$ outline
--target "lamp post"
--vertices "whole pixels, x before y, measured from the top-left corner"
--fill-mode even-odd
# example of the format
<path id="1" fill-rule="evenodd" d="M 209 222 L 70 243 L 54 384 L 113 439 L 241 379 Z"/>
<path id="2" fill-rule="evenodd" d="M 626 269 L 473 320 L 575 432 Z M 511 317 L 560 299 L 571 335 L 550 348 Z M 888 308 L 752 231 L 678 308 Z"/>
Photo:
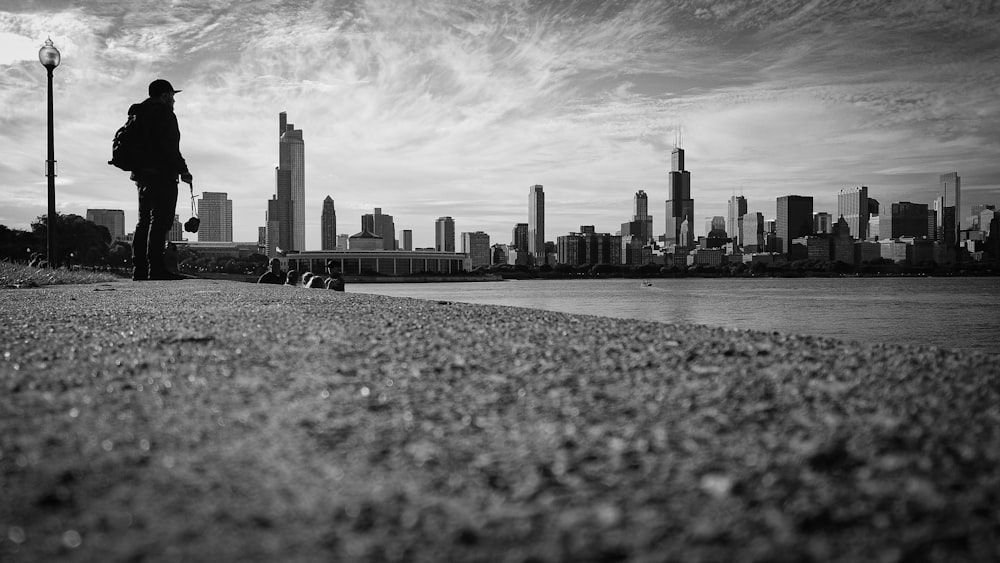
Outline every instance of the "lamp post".
<path id="1" fill-rule="evenodd" d="M 56 268 L 58 261 L 56 250 L 56 241 L 55 226 L 56 222 L 55 195 L 55 169 L 53 119 L 53 71 L 60 64 L 61 56 L 49 37 L 39 52 L 39 62 L 46 68 L 48 77 L 47 118 L 47 127 L 48 141 L 46 167 L 46 174 L 48 182 L 47 248 L 47 260 L 49 267 Z"/>

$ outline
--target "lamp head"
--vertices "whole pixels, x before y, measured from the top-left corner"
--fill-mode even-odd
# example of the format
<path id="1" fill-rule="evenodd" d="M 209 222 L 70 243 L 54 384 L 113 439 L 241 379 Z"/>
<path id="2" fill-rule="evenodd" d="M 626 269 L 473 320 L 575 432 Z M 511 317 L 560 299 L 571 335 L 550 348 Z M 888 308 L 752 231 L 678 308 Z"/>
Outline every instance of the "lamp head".
<path id="1" fill-rule="evenodd" d="M 61 63 L 61 56 L 59 51 L 53 44 L 51 38 L 48 38 L 45 42 L 44 46 L 39 50 L 39 62 L 45 67 L 50 70 L 54 69 Z"/>

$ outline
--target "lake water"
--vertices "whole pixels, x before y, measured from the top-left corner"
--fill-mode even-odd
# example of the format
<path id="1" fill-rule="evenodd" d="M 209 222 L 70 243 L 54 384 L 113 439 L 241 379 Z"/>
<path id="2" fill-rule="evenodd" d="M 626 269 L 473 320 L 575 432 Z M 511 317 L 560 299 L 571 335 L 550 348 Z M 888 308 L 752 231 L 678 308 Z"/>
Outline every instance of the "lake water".
<path id="1" fill-rule="evenodd" d="M 351 284 L 347 291 L 427 299 L 524 307 L 571 313 L 671 323 L 691 324 L 825 336 L 874 343 L 921 344 L 1000 353 L 1000 278 L 976 278 L 892 277 L 888 278 L 705 278 L 651 279 L 652 286 L 644 287 L 639 280 L 614 279 L 550 280 L 456 283 Z"/>

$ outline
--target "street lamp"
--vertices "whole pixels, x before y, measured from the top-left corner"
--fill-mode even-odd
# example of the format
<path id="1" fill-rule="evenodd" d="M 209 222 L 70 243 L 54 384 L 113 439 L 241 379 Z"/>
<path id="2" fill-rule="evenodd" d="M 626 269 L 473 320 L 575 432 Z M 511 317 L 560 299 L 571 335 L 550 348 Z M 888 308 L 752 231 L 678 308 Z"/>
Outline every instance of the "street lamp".
<path id="1" fill-rule="evenodd" d="M 57 264 L 55 226 L 56 222 L 55 195 L 55 169 L 53 119 L 53 71 L 60 64 L 61 56 L 49 37 L 39 52 L 39 62 L 47 69 L 48 81 L 47 124 L 48 142 L 46 166 L 46 174 L 48 181 L 47 249 L 47 259 L 49 267 L 55 268 Z"/>

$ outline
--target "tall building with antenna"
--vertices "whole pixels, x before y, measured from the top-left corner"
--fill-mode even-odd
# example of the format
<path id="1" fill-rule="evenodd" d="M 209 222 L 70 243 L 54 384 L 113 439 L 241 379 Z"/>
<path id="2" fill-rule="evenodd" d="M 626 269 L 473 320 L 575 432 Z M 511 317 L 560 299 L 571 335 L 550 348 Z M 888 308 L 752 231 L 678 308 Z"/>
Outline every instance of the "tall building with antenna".
<path id="1" fill-rule="evenodd" d="M 669 173 L 668 196 L 665 212 L 665 243 L 687 248 L 696 240 L 694 233 L 694 202 L 691 197 L 690 174 L 685 168 L 685 152 L 679 145 L 680 141 L 678 135 L 678 140 L 671 154 L 671 169 Z"/>

